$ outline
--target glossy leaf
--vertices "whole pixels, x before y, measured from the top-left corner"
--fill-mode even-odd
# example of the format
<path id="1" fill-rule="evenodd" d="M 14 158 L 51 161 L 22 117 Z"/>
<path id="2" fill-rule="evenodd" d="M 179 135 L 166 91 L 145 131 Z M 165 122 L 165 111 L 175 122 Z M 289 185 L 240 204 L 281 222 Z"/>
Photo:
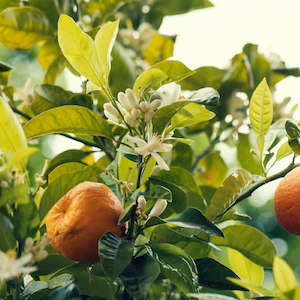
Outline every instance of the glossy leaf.
<path id="1" fill-rule="evenodd" d="M 4 44 L 8 48 L 14 50 L 20 49 L 23 50 L 27 50 L 31 48 L 41 41 L 54 38 L 53 29 L 50 23 L 43 12 L 36 8 L 28 6 L 21 7 L 12 7 L 8 8 L 1 12 L 0 17 L 0 42 Z"/>
<path id="2" fill-rule="evenodd" d="M 70 274 L 60 274 L 62 275 L 55 276 L 51 278 L 48 280 L 49 288 L 50 289 L 55 289 L 55 288 L 71 284 L 76 279 Z"/>
<path id="3" fill-rule="evenodd" d="M 98 86 L 103 87 L 105 84 L 103 74 L 100 63 L 98 59 L 97 52 L 93 39 L 88 35 L 83 32 L 76 24 L 73 19 L 66 15 L 61 15 L 58 22 L 58 37 L 59 45 L 64 55 L 77 72 L 78 72 Z"/>
<path id="4" fill-rule="evenodd" d="M 136 80 L 133 87 L 133 90 L 137 98 L 139 98 L 140 91 L 142 94 L 146 94 L 150 89 L 157 89 L 165 79 L 167 79 L 168 75 L 166 73 L 159 69 L 148 69 L 139 76 Z"/>
<path id="5" fill-rule="evenodd" d="M 177 286 L 177 288 L 185 293 L 191 292 L 195 292 L 198 287 L 198 279 L 196 267 L 194 260 L 184 251 L 180 248 L 174 245 L 164 243 L 162 244 L 154 244 L 150 246 L 146 246 L 148 253 L 160 264 L 161 268 L 161 273 L 165 276 L 170 279 L 171 282 Z"/>
<path id="6" fill-rule="evenodd" d="M 120 276 L 120 278 L 129 294 L 136 300 L 143 300 L 147 298 L 149 290 L 152 284 L 157 278 L 160 272 L 160 267 L 158 263 L 150 255 L 146 254 L 136 258 L 132 260 L 131 264 L 124 270 Z"/>
<path id="7" fill-rule="evenodd" d="M 206 88 L 202 88 L 196 91 L 191 93 L 186 99 L 195 102 L 201 101 L 201 104 L 209 106 L 217 106 L 219 101 L 220 97 L 219 93 L 214 89 L 209 87 L 204 87 Z"/>
<path id="8" fill-rule="evenodd" d="M 70 162 L 68 163 L 64 163 L 58 166 L 53 170 L 49 173 L 48 180 L 49 185 L 53 180 L 62 174 L 75 171 L 84 169 L 87 166 L 83 164 L 75 162 Z"/>
<path id="9" fill-rule="evenodd" d="M 263 137 L 269 128 L 272 122 L 273 116 L 273 106 L 271 94 L 266 79 L 264 78 L 254 91 L 251 98 L 250 103 L 249 112 L 251 124 L 252 127 L 258 136 L 258 145 L 260 150 L 261 158 L 264 146 L 264 142 Z"/>
<path id="10" fill-rule="evenodd" d="M 191 70 L 181 62 L 173 60 L 166 60 L 158 63 L 151 67 L 151 68 L 158 69 L 162 70 L 164 73 L 168 75 L 168 76 L 164 82 L 164 83 L 177 82 L 181 80 L 194 74 L 196 72 Z"/>
<path id="11" fill-rule="evenodd" d="M 228 253 L 231 265 L 233 270 L 241 279 L 245 279 L 257 284 L 260 285 L 262 282 L 264 274 L 264 268 L 254 263 L 245 257 L 244 255 L 237 251 L 233 249 L 229 248 Z M 230 277 L 232 276 L 227 276 Z"/>
<path id="12" fill-rule="evenodd" d="M 110 279 L 115 280 L 130 263 L 132 259 L 133 255 L 134 245 L 134 240 L 128 240 L 117 236 L 110 231 L 107 231 L 101 238 L 99 242 L 99 252 L 101 263 L 105 272 Z"/>
<path id="13" fill-rule="evenodd" d="M 49 285 L 47 282 L 41 281 L 31 281 L 33 282 L 29 282 L 26 286 L 22 294 L 22 299 L 29 299 L 34 297 L 39 298 L 37 297 L 42 297 L 48 293 L 48 289 Z"/>
<path id="14" fill-rule="evenodd" d="M 207 233 L 218 236 L 223 237 L 222 231 L 217 227 L 206 219 L 199 209 L 191 208 L 187 208 L 187 209 L 171 218 L 166 220 L 164 220 L 158 217 L 152 217 L 145 223 L 145 228 L 156 225 L 166 223 L 186 228 L 193 228 L 198 229 Z"/>
<path id="15" fill-rule="evenodd" d="M 290 147 L 295 153 L 299 155 L 300 153 L 300 129 L 297 123 L 293 120 L 287 120 L 285 126 L 286 131 L 288 135 L 288 143 Z"/>
<path id="16" fill-rule="evenodd" d="M 226 278 L 230 277 L 235 278 L 240 278 L 234 272 L 225 266 L 210 257 L 205 258 L 196 260 L 195 262 L 197 267 L 199 280 L 199 285 L 217 290 L 247 290 L 233 283 Z"/>
<path id="17" fill-rule="evenodd" d="M 240 252 L 249 259 L 253 262 L 263 267 L 270 268 L 273 264 L 273 259 L 276 254 L 276 248 L 268 237 L 260 231 L 251 226 L 243 225 L 232 225 L 222 229 L 225 239 L 220 237 L 214 236 L 211 238 L 211 242 L 219 246 L 224 246 L 232 248 Z"/>
<path id="18" fill-rule="evenodd" d="M 40 219 L 43 220 L 49 209 L 64 195 L 71 189 L 76 185 L 84 181 L 91 179 L 95 175 L 99 174 L 104 171 L 98 167 L 93 166 L 89 166 L 82 170 L 79 170 L 63 174 L 54 179 L 45 191 L 41 200 L 39 209 Z"/>
<path id="19" fill-rule="evenodd" d="M 96 49 L 99 62 L 104 76 L 104 80 L 107 82 L 111 67 L 111 52 L 118 32 L 119 20 L 112 22 L 105 25 L 100 28 L 95 37 L 94 41 Z"/>
<path id="20" fill-rule="evenodd" d="M 144 195 L 147 200 L 156 200 L 160 198 L 165 199 L 170 201 L 168 202 L 172 202 L 172 195 L 171 191 L 167 188 L 163 186 L 159 185 L 150 184 L 150 186 L 146 193 Z"/>
<path id="21" fill-rule="evenodd" d="M 72 283 L 65 286 L 63 286 L 53 291 L 48 297 L 49 300 L 61 299 L 68 300 L 78 300 L 82 299 L 80 290 L 79 289 L 74 283 Z"/>
<path id="22" fill-rule="evenodd" d="M 1 97 L 0 98 L 0 148 L 6 155 L 9 161 L 12 155 L 18 151 L 27 149 L 28 147 L 26 138 L 23 130 L 17 117 L 7 102 Z M 25 170 L 27 162 L 27 156 L 21 160 L 20 166 Z"/>
<path id="23" fill-rule="evenodd" d="M 253 178 L 251 173 L 245 170 L 239 169 L 235 171 L 235 172 L 228 176 L 221 186 L 217 190 L 214 195 L 209 206 L 207 208 L 204 215 L 207 219 L 212 220 L 218 216 L 222 214 L 230 207 L 234 204 L 237 198 L 242 191 L 253 182 Z"/>
<path id="24" fill-rule="evenodd" d="M 223 222 L 229 220 L 246 221 L 248 221 L 252 219 L 251 217 L 246 214 L 242 214 L 237 212 L 236 210 L 232 209 L 231 209 L 222 215 L 220 219 L 215 219 L 214 221 L 215 223 L 219 222 Z"/>
<path id="25" fill-rule="evenodd" d="M 179 242 L 198 243 L 202 243 L 206 244 L 215 249 L 221 251 L 221 249 L 213 244 L 204 240 L 200 238 L 195 235 L 191 235 L 189 236 L 185 235 L 180 232 L 173 229 L 172 228 L 165 225 L 159 225 L 152 231 L 151 236 L 149 242 L 150 246 L 151 244 L 160 243 L 166 243 L 175 244 Z"/>
<path id="26" fill-rule="evenodd" d="M 16 240 L 14 236 L 13 229 L 13 225 L 9 219 L 7 217 L 0 213 L 0 250 L 3 252 L 5 252 L 10 249 L 14 249 L 16 244 Z"/>
<path id="27" fill-rule="evenodd" d="M 94 113 L 90 110 L 84 107 L 69 105 L 50 109 L 44 112 L 31 119 L 23 128 L 27 138 L 36 138 L 47 134 L 64 133 L 86 134 L 98 136 L 98 135 L 107 137 L 113 139 L 113 135 L 107 121 Z"/>
<path id="28" fill-rule="evenodd" d="M 296 287 L 296 279 L 294 273 L 292 269 L 287 263 L 286 261 L 279 257 L 280 256 L 275 255 L 274 257 L 273 268 L 273 274 L 275 283 L 278 289 L 282 291 L 286 291 L 292 289 Z"/>

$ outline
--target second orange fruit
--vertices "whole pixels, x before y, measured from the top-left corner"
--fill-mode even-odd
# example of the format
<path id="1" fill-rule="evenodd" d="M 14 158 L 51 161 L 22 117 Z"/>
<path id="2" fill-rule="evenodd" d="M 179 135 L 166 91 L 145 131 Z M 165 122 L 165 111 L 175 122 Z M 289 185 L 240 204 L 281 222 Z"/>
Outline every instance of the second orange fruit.
<path id="1" fill-rule="evenodd" d="M 274 197 L 274 209 L 275 215 L 280 225 L 287 231 L 292 234 L 296 235 L 300 235 L 300 167 L 296 167 L 288 173 L 285 176 L 279 184 L 275 192 Z"/>
<path id="2" fill-rule="evenodd" d="M 119 216 L 121 215 L 124 209 L 121 203 L 114 193 L 105 184 L 85 181 L 77 185 L 64 195 L 50 210 L 46 220 L 46 224 L 48 235 L 53 238 L 51 245 L 58 253 L 74 261 L 91 262 L 99 261 L 98 250 L 98 240 L 102 237 L 105 232 L 109 230 L 119 237 L 123 236 L 125 232 L 125 224 L 117 225 Z"/>

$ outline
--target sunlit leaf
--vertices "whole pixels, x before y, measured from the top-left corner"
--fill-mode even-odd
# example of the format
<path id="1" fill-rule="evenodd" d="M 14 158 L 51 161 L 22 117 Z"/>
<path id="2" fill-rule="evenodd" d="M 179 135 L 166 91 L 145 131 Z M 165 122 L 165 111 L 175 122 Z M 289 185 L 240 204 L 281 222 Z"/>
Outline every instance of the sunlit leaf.
<path id="1" fill-rule="evenodd" d="M 67 61 L 63 55 L 61 54 L 52 62 L 47 71 L 44 80 L 43 84 L 54 84 L 58 75 L 60 74 L 67 65 Z"/>
<path id="2" fill-rule="evenodd" d="M 17 117 L 12 110 L 8 103 L 0 96 L 0 148 L 6 155 L 10 159 L 14 153 L 15 153 L 19 150 L 24 150 L 28 148 L 27 141 L 24 132 L 20 123 Z M 27 162 L 26 156 L 21 162 L 21 165 L 25 170 Z"/>
<path id="3" fill-rule="evenodd" d="M 261 158 L 264 146 L 264 141 L 263 137 L 269 128 L 272 122 L 273 116 L 273 106 L 271 94 L 266 79 L 264 78 L 254 91 L 251 97 L 249 110 L 251 125 L 254 130 L 258 136 L 258 145 L 260 150 Z"/>
<path id="4" fill-rule="evenodd" d="M 119 20 L 117 20 L 117 21 L 109 23 L 101 27 L 99 31 L 97 33 L 94 41 L 97 53 L 97 54 L 104 77 L 104 80 L 107 82 L 111 67 L 111 53 L 118 31 Z"/>
<path id="5" fill-rule="evenodd" d="M 226 211 L 230 207 L 234 204 L 237 198 L 243 190 L 253 182 L 253 178 L 251 173 L 245 170 L 239 169 L 233 173 L 226 178 L 222 185 L 218 188 L 213 197 L 210 204 L 205 211 L 205 215 L 207 219 L 212 220 Z"/>
<path id="6" fill-rule="evenodd" d="M 233 270 L 241 279 L 245 279 L 257 284 L 260 285 L 262 282 L 264 274 L 264 268 L 254 263 L 248 259 L 238 251 L 237 251 L 233 249 L 229 248 L 228 253 L 231 265 Z"/>
<path id="7" fill-rule="evenodd" d="M 289 145 L 288 141 L 287 141 L 283 143 L 279 148 L 276 155 L 276 160 L 279 160 L 293 153 L 293 151 Z"/>
<path id="8" fill-rule="evenodd" d="M 274 257 L 273 268 L 273 274 L 275 283 L 279 290 L 284 291 L 292 289 L 296 287 L 296 279 L 294 273 L 292 269 L 287 263 L 286 261 L 279 257 L 280 256 L 275 255 Z"/>
<path id="9" fill-rule="evenodd" d="M 61 15 L 58 22 L 58 37 L 59 45 L 64 55 L 77 72 L 78 72 L 94 83 L 101 87 L 105 85 L 103 74 L 100 63 L 98 59 L 96 47 L 92 38 L 88 35 L 83 32 L 76 24 L 73 19 L 66 15 Z"/>
<path id="10" fill-rule="evenodd" d="M 61 133 L 69 133 L 86 134 L 98 136 L 104 136 L 113 139 L 113 134 L 106 120 L 84 107 L 69 105 L 50 109 L 38 115 L 25 124 L 24 131 L 28 139 L 50 134 Z"/>
<path id="11" fill-rule="evenodd" d="M 49 173 L 48 178 L 48 182 L 49 184 L 56 178 L 62 174 L 75 171 L 84 169 L 87 166 L 83 164 L 75 162 L 70 162 L 68 163 L 64 163 L 58 166 L 52 171 Z"/>
<path id="12" fill-rule="evenodd" d="M 133 255 L 134 245 L 134 240 L 128 240 L 114 235 L 111 231 L 107 231 L 101 238 L 99 242 L 99 252 L 101 263 L 105 272 L 111 280 L 115 280 L 121 273 L 130 263 L 132 259 Z"/>
<path id="13" fill-rule="evenodd" d="M 224 234 L 225 238 L 214 236 L 211 238 L 211 242 L 216 245 L 229 247 L 239 251 L 240 252 L 249 259 L 255 263 L 261 266 L 268 268 L 272 267 L 273 263 L 273 259 L 276 254 L 276 249 L 274 245 L 268 237 L 256 228 L 246 225 L 232 225 L 222 229 Z"/>
<path id="14" fill-rule="evenodd" d="M 0 42 L 4 44 L 8 48 L 14 50 L 20 49 L 27 50 L 31 48 L 39 42 L 48 39 L 54 39 L 53 29 L 49 21 L 45 15 L 42 11 L 36 8 L 28 6 L 24 6 L 22 7 L 11 7 L 6 9 L 1 12 L 0 17 Z"/>
<path id="15" fill-rule="evenodd" d="M 198 287 L 198 279 L 196 267 L 195 263 L 191 257 L 184 251 L 180 248 L 174 245 L 170 244 L 162 243 L 164 244 L 154 244 L 150 246 L 146 246 L 148 252 L 151 256 L 157 260 L 161 267 L 161 271 L 163 275 L 170 279 L 172 283 L 176 285 L 178 289 L 179 289 L 185 293 L 191 292 L 195 292 Z"/>
<path id="16" fill-rule="evenodd" d="M 43 70 L 47 70 L 56 58 L 60 55 L 61 55 L 61 51 L 58 45 L 57 41 L 53 40 L 49 40 L 41 46 L 38 53 L 37 57 L 43 69 Z"/>

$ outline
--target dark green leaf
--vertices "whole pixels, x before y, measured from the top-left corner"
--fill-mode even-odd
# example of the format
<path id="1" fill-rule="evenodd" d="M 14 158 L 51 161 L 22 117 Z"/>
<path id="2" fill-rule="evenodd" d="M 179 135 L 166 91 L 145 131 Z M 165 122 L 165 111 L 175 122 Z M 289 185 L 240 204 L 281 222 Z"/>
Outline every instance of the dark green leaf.
<path id="1" fill-rule="evenodd" d="M 29 282 L 27 286 L 25 288 L 22 294 L 22 298 L 20 299 L 30 299 L 30 295 L 31 296 L 39 292 L 42 292 L 42 294 L 46 294 L 48 293 L 47 289 L 48 290 L 49 285 L 47 282 L 41 281 L 31 281 L 33 282 Z M 39 295 L 41 295 L 40 293 Z"/>
<path id="2" fill-rule="evenodd" d="M 120 278 L 129 294 L 136 300 L 143 300 L 147 298 L 148 292 L 152 284 L 158 276 L 160 272 L 160 267 L 158 263 L 151 256 L 146 254 L 136 258 L 132 260 L 131 264 L 124 270 L 120 276 Z"/>
<path id="3" fill-rule="evenodd" d="M 13 67 L 9 65 L 4 62 L 0 61 L 0 72 L 5 72 L 9 71 L 13 69 Z"/>
<path id="4" fill-rule="evenodd" d="M 147 200 L 153 199 L 156 200 L 160 198 L 163 199 L 169 200 L 169 202 L 172 202 L 172 195 L 171 191 L 167 188 L 163 186 L 158 185 L 150 184 L 150 187 L 144 195 L 145 196 Z"/>
<path id="5" fill-rule="evenodd" d="M 5 216 L 0 213 L 0 250 L 3 252 L 5 252 L 10 249 L 14 249 L 15 248 L 16 240 L 13 233 L 14 229 L 13 230 L 13 225 L 9 219 Z"/>
<path id="6" fill-rule="evenodd" d="M 226 238 L 222 238 L 214 236 L 211 240 L 212 243 L 221 246 L 225 246 L 230 247 L 239 251 L 245 256 L 249 259 L 255 263 L 264 267 L 268 268 L 272 267 L 273 259 L 277 252 L 275 247 L 269 238 L 264 234 L 260 231 L 251 226 L 243 225 L 234 225 L 226 227 L 222 230 Z"/>
<path id="7" fill-rule="evenodd" d="M 108 230 L 101 238 L 99 242 L 99 253 L 102 265 L 105 272 L 111 280 L 115 280 L 127 266 L 128 266 L 132 259 L 134 247 L 134 240 L 127 240 L 123 238 L 120 238 Z"/>
<path id="8" fill-rule="evenodd" d="M 64 195 L 71 189 L 76 185 L 84 181 L 91 179 L 95 175 L 99 174 L 104 171 L 98 167 L 93 166 L 89 166 L 82 170 L 80 170 L 63 174 L 53 180 L 47 188 L 44 193 L 41 200 L 39 209 L 40 219 L 42 220 L 48 212 L 51 207 Z"/>
<path id="9" fill-rule="evenodd" d="M 247 291 L 247 289 L 241 287 L 227 280 L 227 277 L 239 278 L 234 272 L 225 266 L 221 264 L 215 260 L 209 257 L 201 259 L 195 261 L 198 271 L 199 285 L 217 290 L 238 290 Z"/>
<path id="10" fill-rule="evenodd" d="M 152 217 L 146 222 L 145 227 L 146 228 L 156 225 L 161 224 L 167 223 L 186 228 L 193 228 L 198 229 L 207 233 L 218 236 L 223 237 L 224 235 L 220 229 L 210 222 L 205 218 L 201 211 L 195 208 L 187 208 L 187 209 L 175 216 L 169 219 L 164 220 L 158 217 Z"/>
<path id="11" fill-rule="evenodd" d="M 285 126 L 287 133 L 290 139 L 296 138 L 300 138 L 300 129 L 298 125 L 294 120 L 291 119 L 286 121 Z"/>
<path id="12" fill-rule="evenodd" d="M 218 100 L 219 102 L 220 97 L 219 93 L 214 89 L 209 87 L 207 87 L 198 90 L 190 94 L 186 99 L 191 101 L 196 102 L 199 104 L 201 104 L 209 106 L 214 106 L 218 105 Z"/>
<path id="13" fill-rule="evenodd" d="M 77 105 L 82 106 L 88 108 L 92 110 L 93 108 L 93 102 L 92 98 L 88 95 L 82 94 L 76 94 L 72 96 L 71 96 L 70 100 L 69 98 L 66 104 L 69 105 Z"/>
<path id="14" fill-rule="evenodd" d="M 78 300 L 82 299 L 80 291 L 77 286 L 73 283 L 66 286 L 61 287 L 57 289 L 50 294 L 48 298 L 50 300 L 62 299 L 67 300 Z"/>
<path id="15" fill-rule="evenodd" d="M 48 280 L 49 289 L 55 289 L 55 288 L 67 285 L 73 283 L 75 279 L 72 275 L 68 274 L 62 274 L 57 276 L 56 276 Z"/>
<path id="16" fill-rule="evenodd" d="M 120 147 L 116 150 L 120 153 L 125 157 L 130 160 L 136 163 L 140 162 L 139 161 L 139 158 L 137 154 L 134 151 L 127 147 Z"/>

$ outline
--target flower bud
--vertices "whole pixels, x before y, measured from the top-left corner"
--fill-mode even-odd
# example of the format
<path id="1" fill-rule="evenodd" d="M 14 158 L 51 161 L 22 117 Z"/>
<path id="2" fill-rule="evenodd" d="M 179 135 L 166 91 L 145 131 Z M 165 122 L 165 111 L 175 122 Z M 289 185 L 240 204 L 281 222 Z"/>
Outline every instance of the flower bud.
<path id="1" fill-rule="evenodd" d="M 157 199 L 157 200 L 153 207 L 148 216 L 148 220 L 149 219 L 154 216 L 160 216 L 166 208 L 167 206 L 167 201 L 164 199 Z"/>
<path id="2" fill-rule="evenodd" d="M 107 110 L 104 110 L 104 113 L 106 117 L 110 120 L 115 123 L 120 124 L 122 123 L 122 120 L 118 117 L 116 117 L 108 112 Z"/>
<path id="3" fill-rule="evenodd" d="M 136 120 L 138 120 L 140 116 L 140 110 L 139 109 L 133 108 L 131 112 L 132 117 Z"/>
<path id="4" fill-rule="evenodd" d="M 148 110 L 146 114 L 145 115 L 145 119 L 148 123 L 150 121 L 154 114 L 154 111 L 152 110 Z"/>
<path id="5" fill-rule="evenodd" d="M 38 262 L 46 258 L 47 258 L 48 254 L 49 253 L 45 250 L 40 250 L 35 256 L 36 261 L 38 261 Z"/>
<path id="6" fill-rule="evenodd" d="M 140 211 L 144 211 L 146 206 L 146 200 L 144 196 L 142 194 L 140 197 L 139 195 L 137 202 L 138 200 L 138 208 Z"/>
<path id="7" fill-rule="evenodd" d="M 143 113 L 147 112 L 148 108 L 148 104 L 144 101 L 140 103 L 140 108 Z"/>
<path id="8" fill-rule="evenodd" d="M 25 253 L 27 253 L 31 252 L 32 248 L 32 247 L 34 243 L 33 239 L 31 237 L 27 237 L 25 240 Z"/>
<path id="9" fill-rule="evenodd" d="M 9 188 L 9 183 L 6 181 L 1 181 L 0 186 L 2 187 L 0 188 L 7 189 Z"/>
<path id="10" fill-rule="evenodd" d="M 128 99 L 126 95 L 124 94 L 126 93 L 120 92 L 118 94 L 118 99 L 121 104 L 122 104 L 125 109 L 125 110 L 130 111 L 132 108 Z"/>
<path id="11" fill-rule="evenodd" d="M 124 119 L 126 123 L 130 125 L 132 127 L 136 126 L 135 125 L 135 122 L 133 118 L 131 118 L 133 117 L 129 115 L 125 115 Z"/>
<path id="12" fill-rule="evenodd" d="M 128 88 L 125 92 L 128 100 L 132 108 L 134 108 L 138 107 L 138 103 L 135 93 L 133 92 L 134 91 Z"/>
<path id="13" fill-rule="evenodd" d="M 157 109 L 160 105 L 161 105 L 162 101 L 158 99 L 154 99 L 156 100 L 153 100 L 150 104 L 148 109 L 151 110 Z"/>
<path id="14" fill-rule="evenodd" d="M 119 118 L 119 113 L 115 107 L 112 107 L 114 106 L 110 103 L 105 103 L 103 106 L 105 111 L 106 111 L 110 114 L 114 116 L 115 118 Z"/>

